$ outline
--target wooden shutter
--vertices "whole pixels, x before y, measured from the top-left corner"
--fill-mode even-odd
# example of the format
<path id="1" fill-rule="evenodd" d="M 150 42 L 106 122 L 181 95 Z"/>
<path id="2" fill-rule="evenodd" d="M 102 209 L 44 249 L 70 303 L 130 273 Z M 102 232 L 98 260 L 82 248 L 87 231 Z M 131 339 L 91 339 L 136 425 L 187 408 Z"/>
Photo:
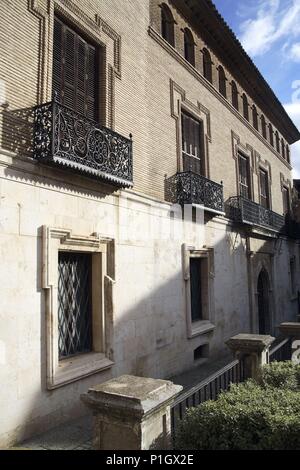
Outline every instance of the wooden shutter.
<path id="1" fill-rule="evenodd" d="M 289 212 L 289 192 L 288 188 L 284 187 L 283 187 L 282 191 L 283 201 L 283 211 L 284 215 L 288 214 Z"/>
<path id="2" fill-rule="evenodd" d="M 201 126 L 200 122 L 194 119 L 190 116 L 182 112 L 182 141 L 183 163 L 183 167 L 184 171 L 192 171 L 195 173 L 201 174 Z"/>
<path id="3" fill-rule="evenodd" d="M 269 194 L 268 179 L 268 175 L 266 171 L 262 170 L 260 170 L 260 204 L 265 208 L 269 208 Z"/>
<path id="4" fill-rule="evenodd" d="M 87 42 L 78 34 L 55 17 L 54 30 L 53 63 L 53 91 L 57 93 L 59 101 L 64 105 L 91 119 L 97 119 L 97 61 L 97 52 L 96 48 Z"/>
<path id="5" fill-rule="evenodd" d="M 62 94 L 63 72 L 63 24 L 55 19 L 54 26 L 53 54 L 53 95 L 57 94 L 57 98 L 61 103 L 62 99 Z"/>
<path id="6" fill-rule="evenodd" d="M 240 191 L 240 195 L 248 199 L 252 198 L 251 197 L 250 190 L 250 176 L 249 159 L 243 155 L 239 154 L 239 179 Z"/>

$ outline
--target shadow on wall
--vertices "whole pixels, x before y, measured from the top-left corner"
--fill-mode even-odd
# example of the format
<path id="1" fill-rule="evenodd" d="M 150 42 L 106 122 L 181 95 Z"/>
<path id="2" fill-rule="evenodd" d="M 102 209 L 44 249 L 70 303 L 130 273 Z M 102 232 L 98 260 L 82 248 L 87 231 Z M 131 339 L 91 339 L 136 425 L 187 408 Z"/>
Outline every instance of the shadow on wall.
<path id="1" fill-rule="evenodd" d="M 1 145 L 3 149 L 14 153 L 20 156 L 33 156 L 34 121 L 35 119 L 35 107 L 19 109 L 10 111 L 8 103 L 7 104 L 2 105 L 2 119 L 3 123 L 2 134 L 2 140 Z"/>
<path id="2" fill-rule="evenodd" d="M 52 391 L 46 389 L 46 340 L 45 293 L 41 286 L 42 262 L 42 240 L 40 227 L 32 240 L 32 244 L 35 248 L 37 283 L 31 296 L 38 294 L 40 301 L 39 311 L 30 314 L 28 318 L 28 331 L 34 326 L 35 322 L 39 322 L 40 336 L 36 338 L 36 348 L 39 352 L 33 363 L 27 363 L 25 353 L 20 368 L 32 371 L 32 380 L 13 385 L 9 395 L 12 402 L 5 404 L 1 418 L 3 425 L 3 434 L 10 434 L 11 443 L 21 442 L 31 436 L 52 428 L 62 423 L 87 413 L 79 398 L 80 394 L 86 392 L 89 387 L 122 374 L 129 374 L 159 378 L 167 378 L 191 367 L 194 359 L 194 350 L 210 341 L 215 355 L 225 350 L 223 343 L 231 336 L 241 332 L 249 332 L 249 310 L 248 299 L 243 299 L 244 309 L 240 309 L 239 292 L 232 289 L 233 275 L 238 279 L 239 275 L 238 258 L 243 255 L 246 264 L 246 254 L 237 234 L 227 227 L 224 237 L 214 246 L 216 270 L 215 275 L 215 332 L 208 335 L 187 339 L 183 278 L 181 266 L 181 245 L 179 241 L 173 244 L 169 240 L 153 242 L 150 248 L 142 245 L 124 242 L 118 246 L 118 250 L 127 250 L 129 254 L 121 261 L 117 254 L 116 277 L 116 308 L 114 314 L 114 336 L 113 357 L 115 364 L 111 369 L 80 380 Z M 26 183 L 34 181 L 37 186 L 42 182 L 45 190 L 45 177 L 21 174 L 12 168 L 7 168 L 6 174 L 9 178 Z M 77 188 L 76 195 L 95 197 L 99 200 L 103 199 L 103 194 L 93 190 Z M 56 180 L 55 184 L 50 184 L 47 188 L 59 192 L 71 186 L 64 182 Z M 150 250 L 150 262 L 142 262 L 141 250 Z M 26 254 L 20 262 L 29 267 L 33 264 L 32 257 Z M 78 216 L 70 206 L 69 220 L 72 219 L 75 227 Z M 14 267 L 16 281 L 19 277 L 20 263 L 16 261 Z M 27 336 L 25 331 L 18 339 L 19 344 Z M 9 430 L 9 421 L 20 424 Z M 11 349 L 16 344 L 9 344 L 7 348 L 7 358 Z M 18 310 L 18 298 L 12 308 Z M 18 395 L 18 389 L 22 389 L 22 401 Z M 244 286 L 244 292 L 248 292 L 248 286 Z M 226 298 L 226 311 L 223 309 Z M 43 217 L 48 220 L 45 211 Z M 7 369 L 7 376 L 12 371 Z M 129 274 L 122 279 L 125 272 Z M 36 365 L 40 363 L 38 372 Z M 133 269 L 136 274 L 131 276 Z M 227 273 L 230 265 L 231 272 Z"/>

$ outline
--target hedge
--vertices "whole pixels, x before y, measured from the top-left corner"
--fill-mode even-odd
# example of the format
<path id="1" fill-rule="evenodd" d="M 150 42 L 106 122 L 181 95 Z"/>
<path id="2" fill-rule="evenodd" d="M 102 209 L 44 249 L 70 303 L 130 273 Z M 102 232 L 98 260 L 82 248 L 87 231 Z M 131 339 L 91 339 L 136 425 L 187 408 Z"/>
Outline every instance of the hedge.
<path id="1" fill-rule="evenodd" d="M 231 386 L 230 391 L 221 393 L 216 401 L 208 401 L 198 407 L 189 409 L 184 419 L 179 425 L 175 440 L 175 449 L 214 450 L 300 450 L 300 391 L 296 390 L 295 374 L 298 378 L 299 368 L 295 367 L 289 363 L 282 365 L 271 365 L 263 368 L 259 384 L 251 380 L 241 384 Z"/>

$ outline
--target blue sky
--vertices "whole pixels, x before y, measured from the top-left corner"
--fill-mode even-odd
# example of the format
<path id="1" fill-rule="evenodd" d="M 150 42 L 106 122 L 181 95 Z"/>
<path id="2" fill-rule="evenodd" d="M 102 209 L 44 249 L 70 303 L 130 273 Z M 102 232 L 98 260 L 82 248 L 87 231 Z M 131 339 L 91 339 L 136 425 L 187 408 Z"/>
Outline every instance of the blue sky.
<path id="1" fill-rule="evenodd" d="M 300 129 L 300 0 L 213 0 L 219 11 L 241 42 L 244 48 L 274 91 L 296 125 Z M 300 178 L 300 142 L 292 146 L 292 160 L 294 168 L 294 177 Z"/>

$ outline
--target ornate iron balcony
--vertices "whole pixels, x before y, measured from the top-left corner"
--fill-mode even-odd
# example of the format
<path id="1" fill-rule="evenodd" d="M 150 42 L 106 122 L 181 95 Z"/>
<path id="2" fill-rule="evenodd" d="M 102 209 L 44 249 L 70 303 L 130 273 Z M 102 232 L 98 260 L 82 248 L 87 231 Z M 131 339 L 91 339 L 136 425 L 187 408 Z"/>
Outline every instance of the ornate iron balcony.
<path id="1" fill-rule="evenodd" d="M 165 184 L 166 200 L 169 202 L 182 205 L 187 204 L 194 204 L 203 205 L 208 210 L 219 213 L 224 213 L 223 185 L 210 180 L 203 176 L 192 172 L 181 172 L 165 180 Z"/>
<path id="2" fill-rule="evenodd" d="M 226 205 L 226 212 L 229 217 L 237 222 L 252 225 L 269 229 L 278 232 L 285 233 L 286 228 L 285 223 L 285 217 L 270 210 L 250 200 L 240 196 L 229 198 Z"/>
<path id="3" fill-rule="evenodd" d="M 57 164 L 74 169 L 81 172 L 90 174 L 122 187 L 129 187 L 133 184 L 132 139 L 128 139 L 109 129 L 101 126 L 97 123 L 62 105 L 55 101 L 37 107 L 35 108 L 35 131 L 34 135 L 35 157 L 40 161 Z"/>

